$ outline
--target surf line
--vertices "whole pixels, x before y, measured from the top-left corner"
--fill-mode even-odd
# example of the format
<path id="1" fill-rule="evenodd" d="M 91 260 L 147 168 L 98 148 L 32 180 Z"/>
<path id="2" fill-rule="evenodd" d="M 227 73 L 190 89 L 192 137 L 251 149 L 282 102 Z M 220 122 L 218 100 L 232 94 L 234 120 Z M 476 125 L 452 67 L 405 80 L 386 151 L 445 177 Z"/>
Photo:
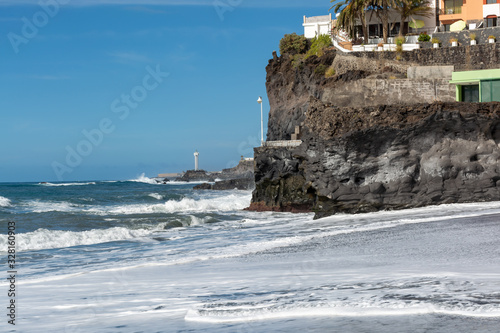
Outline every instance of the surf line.
<path id="1" fill-rule="evenodd" d="M 8 319 L 8 324 L 15 325 L 16 315 L 16 277 L 17 273 L 16 266 L 16 226 L 15 222 L 8 222 L 8 239 L 7 246 L 8 244 L 7 255 L 8 255 L 7 262 L 8 269 L 6 274 L 8 275 L 7 279 L 9 282 L 9 287 L 7 295 L 8 297 L 7 315 Z"/>

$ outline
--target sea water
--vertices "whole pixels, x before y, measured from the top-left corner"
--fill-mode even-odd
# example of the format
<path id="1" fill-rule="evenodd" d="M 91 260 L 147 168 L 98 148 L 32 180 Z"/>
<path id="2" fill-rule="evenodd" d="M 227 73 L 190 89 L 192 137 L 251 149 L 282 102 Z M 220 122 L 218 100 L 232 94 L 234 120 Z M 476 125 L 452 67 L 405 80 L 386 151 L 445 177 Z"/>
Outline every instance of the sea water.
<path id="1" fill-rule="evenodd" d="M 132 181 L 49 183 L 0 183 L 0 271 L 3 276 L 0 285 L 0 332 L 39 332 L 500 332 L 500 202 L 446 205 L 399 211 L 352 215 L 338 215 L 313 221 L 313 214 L 263 213 L 243 211 L 250 203 L 251 193 L 247 191 L 193 191 L 193 184 L 172 182 L 162 186 L 144 176 Z M 9 297 L 8 226 L 15 224 L 15 297 Z M 15 300 L 15 326 L 9 323 L 9 301 Z"/>

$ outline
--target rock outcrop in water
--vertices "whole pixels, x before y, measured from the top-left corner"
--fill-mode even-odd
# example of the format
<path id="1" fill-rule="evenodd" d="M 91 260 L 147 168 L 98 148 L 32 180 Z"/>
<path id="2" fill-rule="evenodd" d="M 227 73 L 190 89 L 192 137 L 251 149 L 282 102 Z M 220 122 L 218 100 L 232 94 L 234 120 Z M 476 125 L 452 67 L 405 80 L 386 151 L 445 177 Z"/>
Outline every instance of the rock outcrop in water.
<path id="1" fill-rule="evenodd" d="M 182 176 L 177 178 L 176 181 L 197 182 L 202 181 L 206 181 L 213 182 L 217 180 L 248 179 L 253 180 L 254 176 L 254 164 L 253 160 L 248 160 L 242 159 L 237 166 L 232 168 L 224 169 L 218 172 L 208 172 L 204 170 L 189 170 L 185 172 Z"/>
<path id="2" fill-rule="evenodd" d="M 213 184 L 207 183 L 197 185 L 192 189 L 197 190 L 230 190 L 234 189 L 243 190 L 251 190 L 255 188 L 254 178 L 240 178 L 238 179 L 232 179 L 217 181 Z"/>
<path id="3" fill-rule="evenodd" d="M 271 104 L 268 139 L 290 139 L 289 129 L 300 124 L 302 144 L 296 148 L 264 147 L 255 149 L 255 188 L 250 209 L 300 212 L 315 211 L 318 218 L 340 212 L 351 213 L 368 212 L 386 209 L 399 209 L 438 204 L 500 200 L 500 103 L 475 103 L 439 102 L 428 104 L 408 104 L 378 105 L 363 107 L 339 107 L 320 99 L 325 93 L 319 86 L 332 88 L 332 83 L 325 83 L 323 77 L 319 78 L 310 86 L 305 83 L 295 93 L 289 89 L 282 91 L 284 84 L 283 78 L 290 74 L 274 73 L 273 59 L 268 67 L 268 88 Z M 306 82 L 301 76 L 305 75 L 310 79 L 311 75 L 289 67 L 297 82 Z M 278 105 L 281 98 L 290 98 L 293 94 L 293 101 L 284 101 L 281 106 L 273 110 Z"/>
<path id="4" fill-rule="evenodd" d="M 242 159 L 236 167 L 221 170 L 220 172 L 207 172 L 202 170 L 198 171 L 189 171 L 180 179 L 188 181 L 206 181 L 215 182 L 214 184 L 206 183 L 199 184 L 194 187 L 195 190 L 229 190 L 233 189 L 246 190 L 250 190 L 255 187 L 254 178 L 254 161 Z M 194 174 L 197 177 L 193 177 Z M 199 178 L 198 175 L 202 175 Z"/>

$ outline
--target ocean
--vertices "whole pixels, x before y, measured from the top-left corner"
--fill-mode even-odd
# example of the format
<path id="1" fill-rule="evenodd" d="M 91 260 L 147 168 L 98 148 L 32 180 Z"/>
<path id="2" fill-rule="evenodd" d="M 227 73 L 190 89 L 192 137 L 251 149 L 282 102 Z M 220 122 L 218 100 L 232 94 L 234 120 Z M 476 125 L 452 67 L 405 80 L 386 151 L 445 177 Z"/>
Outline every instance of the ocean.
<path id="1" fill-rule="evenodd" d="M 244 211 L 251 199 L 250 191 L 194 191 L 191 183 L 174 182 L 160 186 L 145 176 L 130 181 L 46 183 L 0 183 L 0 250 L 2 279 L 0 283 L 0 332 L 361 332 L 500 332 L 500 202 L 445 205 L 406 210 L 353 215 L 338 215 L 313 221 L 313 214 L 299 214 Z M 8 250 L 15 251 L 15 261 L 9 261 Z"/>

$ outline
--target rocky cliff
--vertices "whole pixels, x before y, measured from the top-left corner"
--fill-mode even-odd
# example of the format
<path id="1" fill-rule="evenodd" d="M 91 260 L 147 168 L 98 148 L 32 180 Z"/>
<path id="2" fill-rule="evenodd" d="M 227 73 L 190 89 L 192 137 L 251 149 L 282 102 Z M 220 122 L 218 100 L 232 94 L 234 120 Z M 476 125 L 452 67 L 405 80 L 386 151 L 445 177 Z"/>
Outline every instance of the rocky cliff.
<path id="1" fill-rule="evenodd" d="M 295 148 L 262 147 L 255 149 L 255 188 L 250 209 L 300 212 L 313 211 L 320 217 L 342 212 L 353 213 L 374 211 L 384 209 L 398 209 L 445 203 L 500 200 L 500 103 L 474 103 L 439 102 L 420 104 L 396 104 L 359 107 L 341 107 L 324 100 L 325 91 L 334 89 L 338 85 L 365 78 L 373 74 L 359 71 L 344 74 L 348 79 L 338 77 L 329 79 L 314 74 L 312 62 L 301 69 L 286 64 L 287 60 L 274 58 L 268 67 L 267 86 L 271 108 L 269 119 L 268 140 L 289 139 L 293 127 L 300 124 L 303 143 Z M 335 55 L 315 60 L 315 64 L 334 62 Z"/>

